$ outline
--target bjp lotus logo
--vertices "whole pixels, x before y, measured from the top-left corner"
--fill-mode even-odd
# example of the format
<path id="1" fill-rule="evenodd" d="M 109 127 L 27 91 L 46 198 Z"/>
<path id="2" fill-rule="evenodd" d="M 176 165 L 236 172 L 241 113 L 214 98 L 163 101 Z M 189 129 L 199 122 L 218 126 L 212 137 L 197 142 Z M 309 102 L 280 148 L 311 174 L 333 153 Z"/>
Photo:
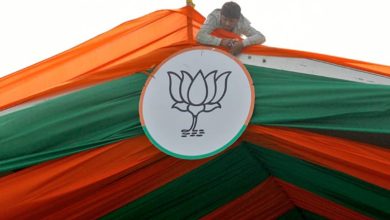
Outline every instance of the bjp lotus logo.
<path id="1" fill-rule="evenodd" d="M 141 94 L 139 106 L 140 121 L 145 134 L 153 145 L 166 154 L 183 159 L 200 159 L 215 155 L 228 147 L 237 140 L 245 130 L 251 118 L 255 99 L 253 83 L 250 75 L 243 64 L 235 57 L 219 49 L 207 47 L 187 48 L 172 55 L 155 67 L 151 75 L 146 81 Z"/>
<path id="2" fill-rule="evenodd" d="M 220 103 L 226 93 L 228 79 L 232 71 L 227 71 L 220 74 L 215 70 L 209 73 L 205 76 L 201 69 L 194 77 L 187 72 L 182 70 L 179 74 L 168 70 L 169 82 L 169 89 L 170 95 L 174 103 L 171 107 L 183 112 L 187 112 L 191 114 L 192 118 L 192 125 L 187 129 L 181 129 L 182 137 L 187 137 L 187 135 L 199 137 L 205 135 L 204 129 L 195 129 L 198 121 L 198 116 L 203 112 L 208 113 L 222 107 Z"/>

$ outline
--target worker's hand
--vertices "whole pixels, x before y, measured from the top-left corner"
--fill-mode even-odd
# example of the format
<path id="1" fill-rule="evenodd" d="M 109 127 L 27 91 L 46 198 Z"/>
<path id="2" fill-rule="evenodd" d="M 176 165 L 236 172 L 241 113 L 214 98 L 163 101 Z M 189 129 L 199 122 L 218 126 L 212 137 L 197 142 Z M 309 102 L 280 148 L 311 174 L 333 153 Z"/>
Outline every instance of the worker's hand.
<path id="1" fill-rule="evenodd" d="M 226 38 L 222 39 L 222 40 L 220 44 L 220 46 L 224 47 L 228 49 L 231 49 L 234 43 L 234 40 L 233 39 L 229 39 Z"/>
<path id="2" fill-rule="evenodd" d="M 234 40 L 234 41 L 231 48 L 230 49 L 230 53 L 234 55 L 238 55 L 241 52 L 244 47 L 242 42 L 237 40 Z"/>

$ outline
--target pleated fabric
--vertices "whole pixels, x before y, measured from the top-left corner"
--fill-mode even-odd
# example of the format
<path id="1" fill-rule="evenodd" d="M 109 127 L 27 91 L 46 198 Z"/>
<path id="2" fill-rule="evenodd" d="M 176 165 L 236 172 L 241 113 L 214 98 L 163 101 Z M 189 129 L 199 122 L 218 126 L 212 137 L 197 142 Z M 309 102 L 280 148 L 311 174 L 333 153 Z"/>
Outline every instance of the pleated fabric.
<path id="1" fill-rule="evenodd" d="M 199 160 L 184 160 L 171 157 L 157 150 L 145 137 L 139 121 L 138 106 L 141 90 L 154 67 L 174 53 L 197 45 L 193 39 L 205 19 L 190 6 L 175 10 L 161 10 L 127 22 L 67 51 L 0 79 L 0 183 L 0 219 L 143 219 L 147 218 L 182 219 L 364 219 L 388 219 L 390 215 L 390 101 L 390 86 L 367 84 L 249 65 L 245 66 L 253 79 L 256 97 L 254 114 L 247 129 L 237 142 L 225 151 L 210 158 Z M 252 46 L 243 51 L 248 54 L 318 60 L 390 78 L 390 67 L 326 55 L 262 46 Z M 236 37 L 218 29 L 214 35 Z M 372 139 L 381 136 L 381 142 Z"/>

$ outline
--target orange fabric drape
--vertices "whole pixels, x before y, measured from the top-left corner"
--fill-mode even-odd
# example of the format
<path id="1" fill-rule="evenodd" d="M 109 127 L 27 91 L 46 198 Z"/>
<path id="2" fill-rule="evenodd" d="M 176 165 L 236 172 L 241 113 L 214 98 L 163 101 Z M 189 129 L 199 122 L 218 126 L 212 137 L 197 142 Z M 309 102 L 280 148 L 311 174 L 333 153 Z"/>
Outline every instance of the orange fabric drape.
<path id="1" fill-rule="evenodd" d="M 277 178 L 271 177 L 247 193 L 202 218 L 203 219 L 275 219 L 294 207 L 299 207 L 330 219 L 370 219 L 370 218 L 321 197 Z"/>
<path id="2" fill-rule="evenodd" d="M 145 137 L 138 137 L 74 155 L 51 162 L 44 163 L 0 178 L 0 216 L 9 217 L 24 217 L 32 218 L 49 215 L 60 218 L 66 213 L 67 217 L 74 217 L 91 218 L 105 214 L 109 211 L 119 207 L 157 188 L 203 164 L 209 160 L 199 160 L 193 161 L 181 160 L 166 156 L 151 145 Z M 369 145 L 321 135 L 297 129 L 257 126 L 251 125 L 237 143 L 244 140 L 336 170 L 343 172 L 387 189 L 390 188 L 389 179 L 389 151 Z"/>
<path id="3" fill-rule="evenodd" d="M 158 62 L 153 63 L 146 61 L 146 56 L 140 63 L 138 58 L 146 55 L 156 50 L 182 42 L 187 42 L 186 47 L 191 46 L 194 42 L 188 41 L 187 22 L 188 13 L 190 14 L 195 28 L 199 27 L 204 18 L 191 7 L 185 7 L 177 10 L 163 10 L 157 11 L 134 20 L 129 21 L 109 31 L 71 49 L 41 62 L 2 78 L 0 81 L 0 110 L 11 107 L 24 102 L 51 95 L 68 91 L 118 77 L 118 74 L 111 74 L 107 69 L 116 68 L 120 65 L 127 63 L 123 68 L 128 67 L 127 71 L 123 71 L 119 74 L 122 76 L 149 68 L 161 61 L 165 57 L 163 52 L 159 56 Z M 88 78 L 94 76 L 98 76 L 99 80 L 93 80 Z M 132 62 L 137 59 L 139 62 Z M 149 66 L 143 63 L 148 62 Z"/>
<path id="4" fill-rule="evenodd" d="M 289 199 L 286 193 L 282 191 L 280 187 L 276 184 L 273 178 L 269 178 L 247 193 L 243 195 L 231 202 L 219 208 L 213 212 L 203 217 L 202 219 L 274 219 L 278 217 L 290 209 L 294 208 L 294 204 Z"/>
<path id="5" fill-rule="evenodd" d="M 244 52 L 253 54 L 273 56 L 303 58 L 317 60 L 328 62 L 355 69 L 374 73 L 388 77 L 390 77 L 390 66 L 369 63 L 367 62 L 338 57 L 327 55 L 309 52 L 294 50 L 278 48 L 268 47 L 259 45 L 261 46 L 255 46 L 249 47 L 242 52 Z"/>
<path id="6" fill-rule="evenodd" d="M 383 65 L 370 63 L 362 61 L 355 60 L 333 56 L 315 53 L 296 50 L 271 47 L 261 45 L 256 45 L 245 48 L 242 53 L 270 56 L 285 57 L 304 58 L 308 59 L 319 60 L 344 66 L 362 70 L 379 74 L 385 76 L 390 77 L 390 66 Z M 213 31 L 213 35 L 225 38 L 230 38 L 241 39 L 241 37 L 233 33 L 220 29 Z M 224 49 L 223 47 L 219 49 Z"/>
<path id="7" fill-rule="evenodd" d="M 168 157 L 157 150 L 143 137 L 138 137 L 35 166 L 1 178 L 0 183 L 0 217 L 5 218 L 38 218 L 46 215 L 55 218 L 95 218 L 138 198 L 155 189 L 203 164 L 209 160 L 186 161 Z M 194 36 L 205 18 L 189 6 L 176 10 L 162 10 L 125 23 L 109 31 L 58 55 L 0 79 L 0 110 L 33 100 L 58 94 L 127 75 L 153 67 L 172 54 L 182 49 L 196 45 L 194 41 L 188 38 L 188 18 L 192 18 L 192 32 Z M 326 136 L 300 130 L 257 126 L 250 126 L 242 139 L 343 172 L 390 190 L 389 151 L 375 146 Z M 390 67 L 318 54 L 260 46 L 252 46 L 243 52 L 263 55 L 307 58 L 321 60 L 390 76 Z M 252 194 L 270 198 L 260 188 L 266 188 L 275 191 L 275 186 L 267 182 Z M 304 193 L 293 187 L 280 182 L 284 189 L 293 198 L 301 198 L 294 193 L 299 192 Z M 249 201 L 249 194 L 241 198 L 248 204 L 236 204 L 248 209 L 255 208 L 256 201 Z M 316 209 L 297 199 L 293 202 L 309 210 Z M 216 216 L 226 213 L 230 208 L 223 208 Z M 285 198 L 279 191 L 277 199 Z M 327 210 L 317 210 L 319 214 Z M 239 213 L 230 213 L 231 217 Z"/>
<path id="8" fill-rule="evenodd" d="M 356 177 L 371 183 L 382 187 L 386 189 L 390 189 L 390 152 L 386 149 L 371 145 L 334 137 L 322 135 L 298 129 L 260 126 L 253 125 L 248 127 L 244 134 L 243 139 L 258 145 L 265 147 L 321 165 Z"/>
<path id="9" fill-rule="evenodd" d="M 357 212 L 323 198 L 313 193 L 307 191 L 275 177 L 275 181 L 288 196 L 295 205 L 299 207 L 330 219 L 340 219 L 357 220 L 372 219 Z"/>
<path id="10" fill-rule="evenodd" d="M 123 24 L 69 50 L 36 64 L 16 72 L 0 79 L 0 110 L 6 109 L 25 102 L 52 96 L 131 74 L 135 72 L 151 68 L 176 51 L 196 45 L 188 33 L 196 34 L 205 18 L 192 8 L 188 6 L 177 10 L 160 10 Z M 376 73 L 390 77 L 390 67 L 342 58 L 300 51 L 260 46 L 247 47 L 243 52 L 261 55 L 288 57 L 296 57 L 321 60 Z M 221 31 L 216 31 L 216 36 L 237 37 L 231 34 Z M 188 29 L 188 24 L 192 24 L 192 28 Z M 168 46 L 169 50 L 165 50 Z"/>
<path id="11" fill-rule="evenodd" d="M 142 136 L 120 142 L 96 149 L 80 153 L 64 158 L 38 165 L 1 178 L 0 183 L 0 217 L 6 219 L 38 219 L 42 218 L 69 219 L 77 218 L 82 219 L 91 219 L 99 217 L 136 199 L 203 164 L 212 158 L 194 161 L 182 160 L 167 156 L 152 146 L 146 137 Z"/>
<path id="12" fill-rule="evenodd" d="M 165 155 L 152 146 L 146 137 L 142 136 L 120 142 L 96 149 L 83 152 L 67 157 L 38 165 L 0 178 L 0 216 L 7 218 L 39 218 L 44 216 L 55 218 L 96 218 L 124 205 L 150 192 L 200 166 L 213 158 L 192 161 L 176 159 Z M 388 189 L 388 167 L 383 167 L 387 160 L 387 152 L 372 146 L 320 135 L 296 129 L 256 126 L 250 126 L 237 143 L 244 140 L 319 164 L 357 177 Z M 274 209 L 273 205 L 284 204 L 282 210 L 291 208 L 291 204 L 285 202 L 285 198 L 275 186 L 270 186 L 270 183 L 265 183 L 252 192 L 246 194 L 212 214 L 212 216 L 244 216 L 250 213 L 244 214 L 228 207 L 237 206 L 253 211 L 252 215 L 260 215 Z M 263 203 L 259 197 L 269 198 L 272 194 L 269 206 L 256 207 Z M 301 205 L 296 204 L 301 207 L 322 214 Z M 301 196 L 302 200 L 308 199 Z"/>

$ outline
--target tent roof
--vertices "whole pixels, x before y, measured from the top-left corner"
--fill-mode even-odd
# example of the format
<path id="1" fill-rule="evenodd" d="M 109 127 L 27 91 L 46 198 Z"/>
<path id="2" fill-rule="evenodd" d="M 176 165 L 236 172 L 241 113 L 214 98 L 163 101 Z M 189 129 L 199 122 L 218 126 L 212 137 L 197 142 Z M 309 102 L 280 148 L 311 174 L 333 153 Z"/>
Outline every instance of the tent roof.
<path id="1" fill-rule="evenodd" d="M 92 39 L 64 52 L 2 78 L 0 82 L 0 109 L 5 109 L 25 102 L 59 94 L 139 72 L 153 67 L 174 52 L 196 45 L 194 38 L 205 18 L 190 6 L 175 10 L 160 10 L 122 24 Z M 372 72 L 390 77 L 390 67 L 354 60 L 307 52 L 261 46 L 253 46 L 246 49 L 244 53 L 263 55 L 287 57 L 299 57 L 320 60 Z M 215 35 L 224 36 L 229 34 L 219 31 Z"/>
<path id="2" fill-rule="evenodd" d="M 204 20 L 203 16 L 189 6 L 176 10 L 160 10 L 123 24 L 69 50 L 22 70 L 0 79 L 0 109 L 8 109 L 37 100 L 41 103 L 19 111 L 10 111 L 0 115 L 0 171 L 11 171 L 0 178 L 0 215 L 6 218 L 97 218 L 104 215 L 108 218 L 150 217 L 173 218 L 199 218 L 278 217 L 291 210 L 297 210 L 303 215 L 350 219 L 384 218 L 389 215 L 390 164 L 388 151 L 390 124 L 383 123 L 390 118 L 388 105 L 383 102 L 389 95 L 388 85 L 368 85 L 298 75 L 287 71 L 279 71 L 256 67 L 248 67 L 255 78 L 254 84 L 272 98 L 263 100 L 244 135 L 229 150 L 210 158 L 191 161 L 174 158 L 161 153 L 142 135 L 137 112 L 139 93 L 147 76 L 135 73 L 147 72 L 173 53 L 185 48 L 196 46 L 194 37 Z M 253 46 L 243 50 L 246 54 L 301 58 L 323 61 L 385 76 L 390 76 L 390 67 L 320 54 L 262 46 Z M 302 83 L 308 83 L 311 90 L 321 95 L 333 88 L 337 91 L 356 92 L 353 98 L 369 105 L 372 111 L 335 112 L 325 116 L 318 96 L 308 94 Z M 372 133 L 385 136 L 383 146 L 363 142 L 311 131 L 312 125 L 327 124 L 330 129 L 352 131 L 368 129 Z M 293 105 L 298 99 L 286 99 L 286 114 L 267 114 L 263 110 L 276 105 L 280 100 L 273 100 L 272 95 L 278 96 L 282 91 L 300 91 L 306 101 Z M 336 94 L 327 102 L 343 110 L 349 97 Z M 278 83 L 287 79 L 297 81 L 283 84 L 287 90 L 266 91 L 268 82 Z M 305 108 L 317 99 L 320 109 L 309 114 L 314 117 L 303 118 L 311 108 Z M 273 82 L 275 73 L 287 77 Z M 229 34 L 218 30 L 215 35 L 224 36 Z M 382 94 L 377 99 L 372 94 Z M 360 121 L 353 120 L 360 117 L 365 119 Z M 300 115 L 294 113 L 304 110 Z"/>

